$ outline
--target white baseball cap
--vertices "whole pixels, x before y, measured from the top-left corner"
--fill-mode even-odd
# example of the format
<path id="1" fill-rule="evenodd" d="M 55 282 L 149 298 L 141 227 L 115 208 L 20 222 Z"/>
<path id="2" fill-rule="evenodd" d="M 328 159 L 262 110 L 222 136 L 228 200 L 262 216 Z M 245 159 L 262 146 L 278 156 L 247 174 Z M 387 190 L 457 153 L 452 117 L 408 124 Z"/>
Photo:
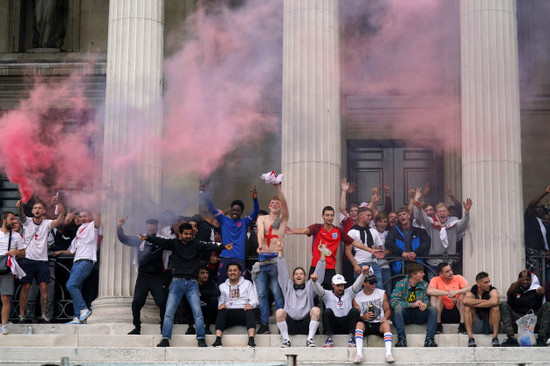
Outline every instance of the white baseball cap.
<path id="1" fill-rule="evenodd" d="M 332 277 L 332 283 L 336 285 L 342 284 L 346 284 L 347 283 L 343 275 L 339 274 L 337 274 Z"/>

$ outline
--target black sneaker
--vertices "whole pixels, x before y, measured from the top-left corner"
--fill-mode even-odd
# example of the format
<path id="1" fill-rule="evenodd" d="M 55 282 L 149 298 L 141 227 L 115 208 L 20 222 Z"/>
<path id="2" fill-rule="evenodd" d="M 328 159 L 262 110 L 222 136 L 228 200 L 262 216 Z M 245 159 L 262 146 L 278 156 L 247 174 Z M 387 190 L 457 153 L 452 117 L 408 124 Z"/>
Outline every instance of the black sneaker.
<path id="1" fill-rule="evenodd" d="M 17 323 L 22 324 L 26 323 L 26 319 L 25 316 L 19 316 L 17 320 Z"/>
<path id="2" fill-rule="evenodd" d="M 407 342 L 406 338 L 399 338 L 397 342 L 394 347 L 407 347 Z"/>
<path id="3" fill-rule="evenodd" d="M 500 345 L 503 347 L 519 347 L 519 344 L 516 338 L 514 337 L 507 337 L 509 338 Z"/>
<path id="4" fill-rule="evenodd" d="M 436 342 L 435 342 L 433 338 L 427 338 L 424 343 L 424 347 L 436 347 L 438 346 Z"/>
<path id="5" fill-rule="evenodd" d="M 474 338 L 469 338 L 468 343 L 468 347 L 477 347 L 477 345 Z"/>
<path id="6" fill-rule="evenodd" d="M 212 347 L 221 347 L 223 346 L 220 338 L 217 338 L 215 342 L 212 345 Z"/>
<path id="7" fill-rule="evenodd" d="M 196 332 L 195 328 L 191 325 L 189 325 L 188 328 L 185 333 L 187 335 L 192 335 L 196 334 Z"/>
<path id="8" fill-rule="evenodd" d="M 459 324 L 458 330 L 458 334 L 466 335 L 467 333 L 465 326 L 462 322 L 461 324 Z"/>
<path id="9" fill-rule="evenodd" d="M 494 337 L 492 340 L 492 347 L 501 347 L 501 345 L 498 339 L 498 337 Z"/>
<path id="10" fill-rule="evenodd" d="M 160 343 L 157 344 L 157 347 L 170 347 L 169 340 L 164 338 L 163 338 Z"/>
<path id="11" fill-rule="evenodd" d="M 536 346 L 539 347 L 546 347 L 546 342 L 544 338 L 538 337 L 540 338 L 537 338 Z"/>
<path id="12" fill-rule="evenodd" d="M 138 327 L 135 328 L 131 331 L 126 334 L 130 335 L 139 335 L 140 333 L 140 328 L 136 328 Z"/>
<path id="13" fill-rule="evenodd" d="M 207 345 L 205 341 L 205 339 L 199 339 L 197 340 L 198 344 L 198 347 L 207 347 Z"/>
<path id="14" fill-rule="evenodd" d="M 260 324 L 260 326 L 256 333 L 257 334 L 271 334 L 269 326 L 266 324 Z"/>
<path id="15" fill-rule="evenodd" d="M 436 329 L 435 334 L 442 334 L 443 332 L 443 328 L 441 323 L 437 323 L 439 324 L 436 324 Z"/>
<path id="16" fill-rule="evenodd" d="M 248 347 L 251 348 L 255 348 L 256 346 L 255 342 L 253 338 L 250 338 L 248 341 Z"/>
<path id="17" fill-rule="evenodd" d="M 50 323 L 50 319 L 43 317 L 37 319 L 37 323 L 41 324 L 45 324 Z"/>

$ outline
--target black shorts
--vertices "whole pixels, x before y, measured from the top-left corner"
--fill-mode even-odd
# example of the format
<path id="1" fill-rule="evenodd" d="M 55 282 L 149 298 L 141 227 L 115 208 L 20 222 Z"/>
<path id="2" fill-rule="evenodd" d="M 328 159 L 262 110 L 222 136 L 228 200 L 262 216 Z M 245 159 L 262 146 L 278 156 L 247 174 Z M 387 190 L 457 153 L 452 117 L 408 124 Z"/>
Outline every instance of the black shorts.
<path id="1" fill-rule="evenodd" d="M 310 316 L 309 313 L 306 317 L 300 320 L 295 320 L 293 319 L 287 315 L 286 322 L 288 327 L 288 331 L 289 335 L 301 334 L 308 335 L 309 331 Z"/>
<path id="2" fill-rule="evenodd" d="M 21 283 L 32 283 L 33 279 L 36 279 L 36 283 L 39 284 L 44 282 L 49 284 L 50 280 L 50 272 L 49 265 L 48 261 L 39 261 L 24 258 L 18 262 L 20 266 L 27 275 L 21 279 Z"/>
<path id="3" fill-rule="evenodd" d="M 380 329 L 381 323 L 378 322 L 374 323 L 370 323 L 366 321 L 363 321 L 365 328 L 363 335 L 365 337 L 369 335 L 377 335 L 381 337 L 383 337 L 383 335 L 380 331 Z"/>
<path id="4" fill-rule="evenodd" d="M 460 314 L 457 306 L 456 305 L 451 309 L 447 309 L 443 307 L 441 315 L 441 323 L 450 324 L 455 324 L 460 323 Z"/>

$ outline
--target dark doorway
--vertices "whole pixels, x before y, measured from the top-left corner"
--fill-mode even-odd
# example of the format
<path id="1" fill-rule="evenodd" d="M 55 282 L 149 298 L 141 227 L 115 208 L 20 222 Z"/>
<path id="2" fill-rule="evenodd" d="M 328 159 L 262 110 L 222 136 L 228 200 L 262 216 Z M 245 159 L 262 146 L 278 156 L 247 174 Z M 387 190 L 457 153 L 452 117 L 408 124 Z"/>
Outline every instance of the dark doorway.
<path id="1" fill-rule="evenodd" d="M 385 185 L 390 186 L 393 211 L 408 204 L 408 188 L 424 187 L 429 181 L 430 192 L 425 201 L 437 203 L 443 199 L 444 187 L 443 160 L 441 155 L 430 149 L 422 146 L 429 146 L 429 144 L 418 144 L 416 148 L 412 141 L 405 142 L 392 140 L 348 140 L 348 180 L 357 184 L 357 191 L 348 197 L 348 202 L 370 202 L 372 187 L 381 187 L 380 194 L 381 199 L 378 209 L 383 211 L 384 203 L 384 195 L 381 186 Z"/>

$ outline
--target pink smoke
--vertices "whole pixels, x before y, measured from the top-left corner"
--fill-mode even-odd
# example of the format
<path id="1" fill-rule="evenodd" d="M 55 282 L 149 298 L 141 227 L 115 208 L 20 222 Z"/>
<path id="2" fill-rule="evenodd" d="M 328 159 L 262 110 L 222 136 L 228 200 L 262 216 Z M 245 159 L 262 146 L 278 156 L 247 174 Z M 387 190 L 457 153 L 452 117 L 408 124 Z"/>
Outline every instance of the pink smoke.
<path id="1" fill-rule="evenodd" d="M 460 139 L 449 139 L 449 125 L 456 117 L 460 110 L 460 54 L 458 5 L 454 2 L 444 2 L 437 0 L 424 0 L 412 1 L 390 0 L 379 1 L 343 0 L 341 5 L 343 29 L 342 52 L 342 91 L 344 98 L 353 97 L 371 100 L 372 111 L 366 119 L 358 119 L 351 115 L 345 116 L 348 122 L 357 124 L 376 123 L 377 114 L 386 116 L 390 115 L 394 122 L 390 129 L 388 138 L 399 138 L 426 139 L 430 148 L 460 150 Z"/>
<path id="2" fill-rule="evenodd" d="M 4 170 L 11 182 L 18 184 L 24 202 L 28 201 L 32 196 L 48 202 L 57 189 L 72 189 L 81 190 L 92 185 L 94 173 L 94 157 L 91 148 L 94 129 L 93 124 L 89 123 L 91 108 L 78 85 L 78 77 L 74 76 L 60 82 L 47 82 L 43 79 L 37 79 L 28 99 L 22 101 L 19 107 L 6 113 L 0 117 L 0 169 Z"/>
<path id="3" fill-rule="evenodd" d="M 213 9 L 201 9 L 187 20 L 187 26 L 192 30 L 193 38 L 182 46 L 182 50 L 164 64 L 167 86 L 164 98 L 166 109 L 164 121 L 165 127 L 165 137 L 162 143 L 164 158 L 168 166 L 183 173 L 192 171 L 197 172 L 203 177 L 208 175 L 222 164 L 226 155 L 248 141 L 260 139 L 265 132 L 278 131 L 280 122 L 271 112 L 274 108 L 279 109 L 280 103 L 282 60 L 282 2 L 277 0 L 259 2 L 249 1 L 238 7 L 217 6 Z"/>

